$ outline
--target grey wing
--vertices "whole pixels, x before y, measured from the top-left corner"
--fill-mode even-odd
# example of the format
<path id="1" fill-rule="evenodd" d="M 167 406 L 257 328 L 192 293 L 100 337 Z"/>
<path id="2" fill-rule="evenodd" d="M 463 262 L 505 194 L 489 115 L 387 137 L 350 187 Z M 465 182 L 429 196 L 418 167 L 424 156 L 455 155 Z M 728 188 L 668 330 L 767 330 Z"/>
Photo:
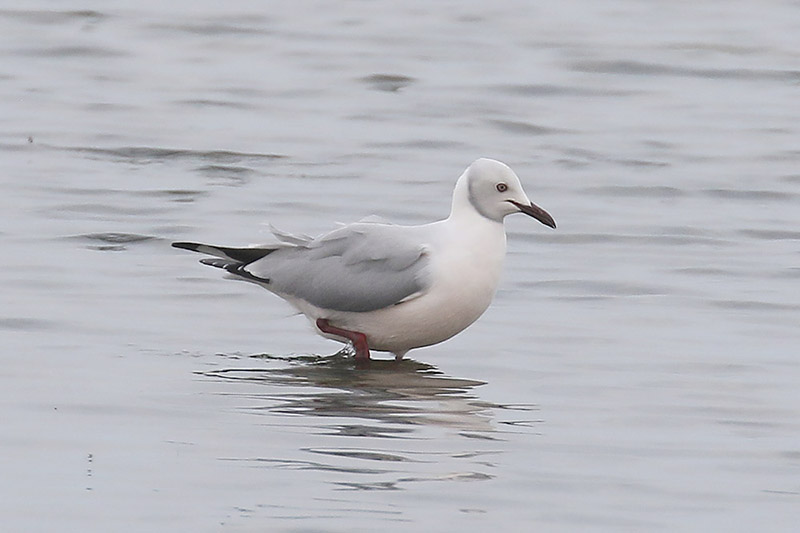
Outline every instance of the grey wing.
<path id="1" fill-rule="evenodd" d="M 427 245 L 416 238 L 416 228 L 381 224 L 352 224 L 297 246 L 279 249 L 264 258 L 244 266 L 243 270 L 256 277 L 268 280 L 268 288 L 274 292 L 299 298 L 321 308 L 341 311 L 364 312 L 387 307 L 424 292 L 429 287 Z"/>

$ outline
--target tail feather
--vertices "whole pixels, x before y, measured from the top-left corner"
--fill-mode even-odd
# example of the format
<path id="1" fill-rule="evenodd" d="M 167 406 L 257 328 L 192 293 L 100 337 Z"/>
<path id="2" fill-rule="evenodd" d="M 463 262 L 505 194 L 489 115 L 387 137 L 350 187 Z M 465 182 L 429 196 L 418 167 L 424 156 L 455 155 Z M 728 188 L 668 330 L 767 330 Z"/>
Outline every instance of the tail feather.
<path id="1" fill-rule="evenodd" d="M 224 259 L 232 260 L 239 264 L 248 264 L 258 260 L 273 252 L 276 248 L 265 248 L 251 247 L 237 248 L 216 246 L 199 243 L 185 242 L 175 242 L 171 245 L 176 248 L 189 250 L 210 255 Z M 207 261 L 207 264 L 221 268 L 227 268 Z"/>

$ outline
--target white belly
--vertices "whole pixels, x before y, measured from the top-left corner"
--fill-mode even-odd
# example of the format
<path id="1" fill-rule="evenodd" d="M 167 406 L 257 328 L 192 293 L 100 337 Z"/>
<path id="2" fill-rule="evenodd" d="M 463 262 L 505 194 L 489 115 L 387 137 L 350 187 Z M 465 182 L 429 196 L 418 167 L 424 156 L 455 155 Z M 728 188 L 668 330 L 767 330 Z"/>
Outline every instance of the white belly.
<path id="1" fill-rule="evenodd" d="M 502 234 L 491 239 L 479 239 L 483 246 L 473 246 L 468 242 L 463 243 L 449 242 L 447 253 L 431 254 L 431 273 L 432 285 L 426 293 L 416 298 L 396 305 L 370 312 L 347 312 L 323 310 L 304 301 L 291 298 L 285 298 L 313 322 L 320 318 L 327 318 L 335 326 L 365 334 L 370 348 L 377 351 L 385 351 L 402 354 L 411 349 L 439 343 L 457 334 L 478 319 L 489 306 L 495 294 L 505 253 L 505 235 L 502 225 L 498 224 L 492 231 Z M 495 244 L 487 248 L 486 242 Z"/>

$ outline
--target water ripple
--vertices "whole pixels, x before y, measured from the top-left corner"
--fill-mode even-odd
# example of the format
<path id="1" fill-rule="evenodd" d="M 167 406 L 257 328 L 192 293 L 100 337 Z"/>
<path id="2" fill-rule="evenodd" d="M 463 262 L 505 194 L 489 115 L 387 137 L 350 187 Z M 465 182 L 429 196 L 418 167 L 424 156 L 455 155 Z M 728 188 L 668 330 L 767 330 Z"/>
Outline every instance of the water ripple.
<path id="1" fill-rule="evenodd" d="M 123 251 L 127 249 L 128 245 L 149 241 L 157 238 L 152 236 L 126 233 L 116 232 L 104 232 L 102 233 L 92 233 L 74 236 L 70 238 L 84 239 L 92 243 L 100 242 L 104 244 L 91 244 L 88 248 L 101 251 Z"/>
<path id="2" fill-rule="evenodd" d="M 410 85 L 416 81 L 414 78 L 402 75 L 390 74 L 374 74 L 358 79 L 362 82 L 369 86 L 371 89 L 384 92 L 396 92 Z"/>
<path id="3" fill-rule="evenodd" d="M 413 461 L 412 459 L 399 455 L 376 451 L 371 451 L 360 449 L 320 449 L 306 448 L 302 450 L 312 453 L 342 457 L 384 462 L 384 461 L 397 462 Z"/>
<path id="4" fill-rule="evenodd" d="M 212 150 L 208 151 L 198 150 L 149 147 L 130 147 L 108 148 L 84 147 L 66 147 L 62 149 L 108 159 L 123 160 L 139 164 L 145 164 L 173 160 L 191 160 L 208 161 L 216 163 L 236 163 L 246 161 L 260 162 L 272 161 L 286 156 L 275 154 L 250 153 L 221 150 Z"/>
<path id="5" fill-rule="evenodd" d="M 791 201 L 796 199 L 797 195 L 792 193 L 770 190 L 725 189 L 719 188 L 714 189 L 707 189 L 702 192 L 709 196 L 718 198 L 748 201 Z"/>
<path id="6" fill-rule="evenodd" d="M 675 187 L 656 185 L 637 185 L 623 186 L 608 186 L 588 187 L 580 191 L 581 194 L 587 194 L 593 196 L 599 195 L 617 197 L 644 197 L 667 198 L 678 197 L 687 195 L 686 191 Z M 660 166 L 660 164 L 645 162 L 644 163 L 652 165 Z"/>
<path id="7" fill-rule="evenodd" d="M 6 317 L 4 318 L 0 318 L 0 330 L 17 331 L 42 331 L 52 329 L 58 324 L 53 321 L 38 318 L 16 317 Z"/>
<path id="8" fill-rule="evenodd" d="M 36 24 L 58 24 L 76 21 L 83 22 L 98 22 L 107 19 L 109 15 L 93 10 L 67 10 L 63 11 L 55 10 L 10 10 L 4 9 L 0 11 L 0 17 L 17 19 L 21 21 Z"/>
<path id="9" fill-rule="evenodd" d="M 759 81 L 766 80 L 783 81 L 793 83 L 800 82 L 800 70 L 738 69 L 706 68 L 695 68 L 654 63 L 648 63 L 632 60 L 588 60 L 576 62 L 571 65 L 572 69 L 580 72 L 595 73 L 632 75 L 694 77 L 712 79 L 754 80 Z"/>
<path id="10" fill-rule="evenodd" d="M 573 279 L 575 280 L 555 280 L 528 282 L 520 282 L 516 284 L 522 287 L 547 287 L 558 293 L 559 298 L 570 298 L 570 293 L 592 298 L 605 297 L 644 296 L 664 295 L 671 291 L 664 286 L 640 284 L 626 282 L 604 281 Z"/>
<path id="11" fill-rule="evenodd" d="M 115 244 L 126 244 L 150 240 L 155 238 L 155 237 L 144 235 L 133 234 L 114 232 L 109 232 L 105 233 L 93 233 L 77 236 L 81 238 Z"/>
<path id="12" fill-rule="evenodd" d="M 20 56 L 50 58 L 58 58 L 62 59 L 69 58 L 118 58 L 128 56 L 129 52 L 104 47 L 71 45 L 69 46 L 58 46 L 38 48 L 28 48 L 15 50 L 14 53 Z"/>
<path id="13" fill-rule="evenodd" d="M 515 240 L 539 244 L 543 243 L 566 244 L 625 244 L 655 246 L 690 245 L 702 244 L 712 246 L 736 246 L 735 242 L 725 239 L 709 235 L 679 235 L 661 233 L 635 234 L 591 233 L 555 233 L 549 234 L 517 232 L 509 231 L 509 237 Z"/>
<path id="14" fill-rule="evenodd" d="M 207 99 L 186 99 L 184 100 L 179 100 L 175 103 L 182 105 L 193 107 L 216 107 L 229 109 L 248 110 L 258 109 L 258 106 L 244 102 L 238 101 Z"/>
<path id="15" fill-rule="evenodd" d="M 256 23 L 264 24 L 268 19 L 258 16 L 253 16 L 246 19 L 231 19 L 226 22 L 216 21 L 202 21 L 179 24 L 153 24 L 149 26 L 152 29 L 171 35 L 177 32 L 193 35 L 206 36 L 230 36 L 253 35 L 267 35 L 272 33 L 264 27 L 252 25 Z"/>
<path id="16" fill-rule="evenodd" d="M 498 85 L 490 88 L 491 90 L 513 95 L 538 97 L 561 96 L 595 97 L 596 96 L 629 96 L 635 92 L 627 90 L 614 90 L 606 88 L 594 88 L 575 86 L 568 86 L 545 84 L 507 84 L 505 85 Z"/>
<path id="17" fill-rule="evenodd" d="M 763 240 L 800 240 L 800 231 L 788 230 L 767 230 L 745 229 L 738 232 L 741 234 L 750 237 Z"/>
<path id="18" fill-rule="evenodd" d="M 520 135 L 546 135 L 566 132 L 563 130 L 542 126 L 522 121 L 494 119 L 490 119 L 485 122 L 498 129 L 510 133 Z"/>
<path id="19" fill-rule="evenodd" d="M 255 172 L 252 168 L 242 166 L 213 164 L 214 165 L 205 165 L 195 168 L 196 171 L 208 177 L 221 179 L 230 183 L 239 185 L 246 183 L 248 178 Z"/>

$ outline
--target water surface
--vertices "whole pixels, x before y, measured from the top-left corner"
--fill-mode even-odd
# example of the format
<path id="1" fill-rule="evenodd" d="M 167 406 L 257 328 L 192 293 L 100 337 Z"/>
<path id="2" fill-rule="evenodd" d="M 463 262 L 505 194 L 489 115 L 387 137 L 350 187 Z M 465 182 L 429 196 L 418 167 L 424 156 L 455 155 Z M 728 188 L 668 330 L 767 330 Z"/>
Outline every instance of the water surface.
<path id="1" fill-rule="evenodd" d="M 274 9 L 259 2 L 88 2 L 75 9 L 43 1 L 0 6 L 0 135 L 2 227 L 0 417 L 0 513 L 14 530 L 368 531 L 540 530 L 547 531 L 794 531 L 800 518 L 800 298 L 800 202 L 799 7 L 793 2 L 608 2 L 522 2 L 308 2 Z M 493 305 L 475 326 L 442 345 L 410 352 L 408 361 L 357 368 L 276 297 L 247 284 L 230 282 L 168 245 L 175 239 L 242 245 L 267 239 L 268 225 L 311 234 L 375 213 L 399 223 L 422 223 L 446 216 L 455 178 L 480 156 L 499 158 L 516 169 L 532 199 L 553 214 L 560 227 L 554 232 L 524 217 L 508 219 L 509 253 L 503 282 Z"/>

